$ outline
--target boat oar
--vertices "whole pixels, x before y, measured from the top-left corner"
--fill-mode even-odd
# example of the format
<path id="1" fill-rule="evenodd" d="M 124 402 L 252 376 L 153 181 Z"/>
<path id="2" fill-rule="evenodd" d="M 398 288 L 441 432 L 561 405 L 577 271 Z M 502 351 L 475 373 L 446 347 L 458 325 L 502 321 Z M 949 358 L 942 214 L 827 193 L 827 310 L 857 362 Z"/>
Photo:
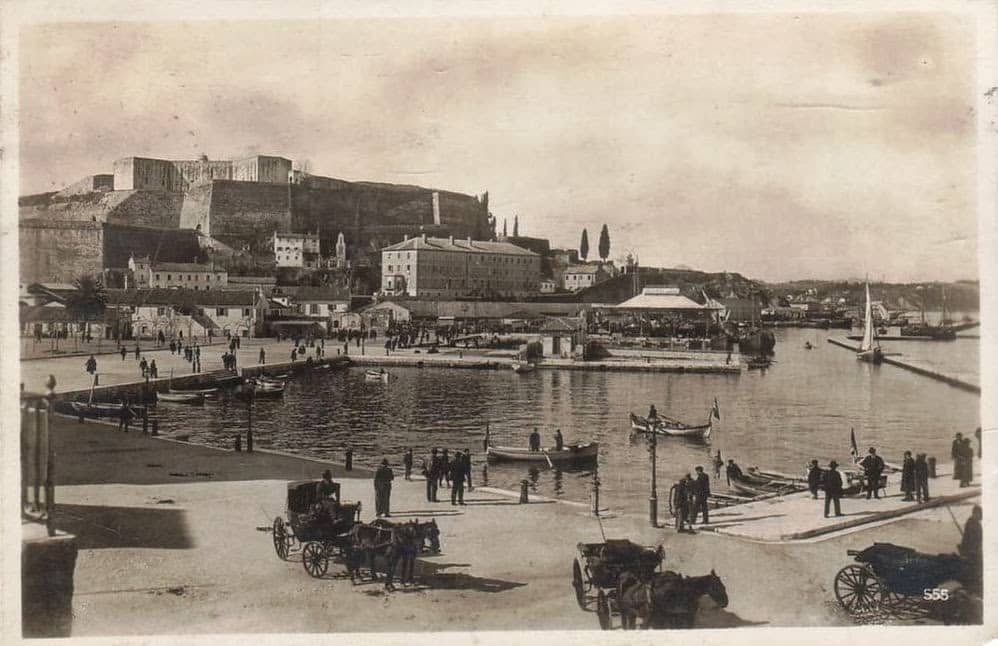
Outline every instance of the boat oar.
<path id="1" fill-rule="evenodd" d="M 544 455 L 548 463 L 549 467 L 553 468 L 553 464 L 548 454 L 547 450 L 542 449 L 542 451 L 541 451 Z"/>

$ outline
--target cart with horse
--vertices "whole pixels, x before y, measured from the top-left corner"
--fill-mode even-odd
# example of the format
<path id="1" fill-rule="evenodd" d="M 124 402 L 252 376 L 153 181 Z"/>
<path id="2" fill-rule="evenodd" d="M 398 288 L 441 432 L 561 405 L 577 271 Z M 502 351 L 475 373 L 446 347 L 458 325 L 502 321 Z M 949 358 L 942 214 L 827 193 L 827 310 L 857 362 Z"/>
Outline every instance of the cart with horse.
<path id="1" fill-rule="evenodd" d="M 639 545 L 625 539 L 612 539 L 602 543 L 579 543 L 577 548 L 582 559 L 574 558 L 572 568 L 572 583 L 579 607 L 585 610 L 592 599 L 591 592 L 595 590 L 596 613 L 601 627 L 607 629 L 611 628 L 611 616 L 617 612 L 616 600 L 618 581 L 625 572 L 630 573 L 642 580 L 648 580 L 659 569 L 664 556 L 664 549 L 660 546 L 656 548 L 650 548 Z"/>
<path id="2" fill-rule="evenodd" d="M 330 558 L 338 553 L 342 557 L 347 558 L 351 547 L 351 531 L 360 521 L 361 504 L 340 502 L 340 483 L 309 480 L 288 483 L 287 488 L 286 520 L 279 516 L 274 519 L 272 527 L 272 537 L 277 557 L 286 561 L 292 552 L 301 551 L 303 565 L 308 574 L 317 578 L 324 576 L 328 569 Z M 320 484 L 328 490 L 320 494 Z"/>
<path id="3" fill-rule="evenodd" d="M 979 566 L 956 554 L 924 554 L 910 548 L 887 543 L 875 543 L 863 550 L 847 550 L 857 563 L 844 566 L 834 577 L 834 590 L 837 601 L 844 610 L 857 619 L 871 615 L 885 615 L 900 619 L 936 618 L 945 623 L 981 623 L 981 591 Z"/>

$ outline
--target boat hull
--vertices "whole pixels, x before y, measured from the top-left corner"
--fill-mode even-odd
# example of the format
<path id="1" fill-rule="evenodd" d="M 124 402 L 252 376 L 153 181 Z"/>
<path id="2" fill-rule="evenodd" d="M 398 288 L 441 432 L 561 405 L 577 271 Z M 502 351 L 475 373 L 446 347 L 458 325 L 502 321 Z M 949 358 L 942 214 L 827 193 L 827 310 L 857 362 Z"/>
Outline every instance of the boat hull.
<path id="1" fill-rule="evenodd" d="M 523 364 L 519 363 L 515 363 L 511 366 L 513 371 L 519 374 L 524 374 L 532 372 L 535 370 L 535 366 L 529 363 Z"/>
<path id="2" fill-rule="evenodd" d="M 689 425 L 669 420 L 658 419 L 656 424 L 650 424 L 647 419 L 631 413 L 630 417 L 632 430 L 639 432 L 652 433 L 659 435 L 706 439 L 710 436 L 712 429 L 712 422 L 702 425 Z"/>
<path id="3" fill-rule="evenodd" d="M 543 463 L 560 463 L 584 461 L 597 459 L 599 444 L 594 442 L 589 444 L 577 445 L 567 445 L 562 450 L 548 449 L 543 449 L 539 451 L 532 451 L 527 448 L 490 446 L 487 449 L 487 458 L 496 461 L 517 461 Z"/>
<path id="4" fill-rule="evenodd" d="M 858 360 L 873 364 L 880 364 L 883 360 L 883 353 L 878 347 L 873 349 L 864 351 L 859 351 L 856 356 Z"/>
<path id="5" fill-rule="evenodd" d="M 195 405 L 203 404 L 204 400 L 204 394 L 200 393 L 167 393 L 157 392 L 157 401 L 165 403 L 175 403 Z"/>

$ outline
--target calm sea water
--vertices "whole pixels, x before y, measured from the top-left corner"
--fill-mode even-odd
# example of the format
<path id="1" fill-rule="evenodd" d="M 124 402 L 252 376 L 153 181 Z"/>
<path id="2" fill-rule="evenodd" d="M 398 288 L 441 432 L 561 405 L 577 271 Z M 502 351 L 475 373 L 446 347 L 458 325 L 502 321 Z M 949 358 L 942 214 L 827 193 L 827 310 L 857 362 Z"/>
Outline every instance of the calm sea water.
<path id="1" fill-rule="evenodd" d="M 398 466 L 405 447 L 413 447 L 418 458 L 432 447 L 471 448 L 475 459 L 474 482 L 515 489 L 525 477 L 538 493 L 582 501 L 589 500 L 592 472 L 529 467 L 521 464 L 491 464 L 485 472 L 482 439 L 487 421 L 495 444 L 525 446 L 531 429 L 538 426 L 546 445 L 557 427 L 568 442 L 600 441 L 599 472 L 602 502 L 613 509 L 644 511 L 651 482 L 646 440 L 630 436 L 628 412 L 646 413 L 651 402 L 665 415 L 696 423 L 704 422 L 715 396 L 722 412 L 709 445 L 670 437 L 659 441 L 657 474 L 662 497 L 672 482 L 700 463 L 710 472 L 710 456 L 715 449 L 745 467 L 753 465 L 797 473 L 808 459 L 848 461 L 850 428 L 854 428 L 861 446 L 876 445 L 887 460 L 900 461 L 903 450 L 924 451 L 947 460 L 952 434 L 979 426 L 979 397 L 887 365 L 873 366 L 857 361 L 851 353 L 825 342 L 829 335 L 844 336 L 843 331 L 778 329 L 775 363 L 770 369 L 733 375 L 694 375 L 540 370 L 523 376 L 508 370 L 486 371 L 405 368 L 391 370 L 396 379 L 389 384 L 366 382 L 361 368 L 315 374 L 311 383 L 291 381 L 284 399 L 254 403 L 254 436 L 258 446 L 342 461 L 345 447 L 352 446 L 357 464 L 371 466 L 385 457 Z M 201 408 L 159 406 L 160 427 L 168 432 L 189 434 L 192 442 L 231 448 L 233 434 L 246 429 L 247 404 L 226 396 Z M 949 343 L 885 342 L 888 351 L 935 362 L 949 372 L 966 374 L 978 382 L 978 340 L 962 339 Z M 815 347 L 806 351 L 805 340 Z"/>

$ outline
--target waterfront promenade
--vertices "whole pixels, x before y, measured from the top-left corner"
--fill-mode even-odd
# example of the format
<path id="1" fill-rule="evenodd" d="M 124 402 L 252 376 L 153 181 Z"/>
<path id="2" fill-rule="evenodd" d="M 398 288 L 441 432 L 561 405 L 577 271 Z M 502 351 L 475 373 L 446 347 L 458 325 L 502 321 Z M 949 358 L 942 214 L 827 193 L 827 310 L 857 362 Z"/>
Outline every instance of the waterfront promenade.
<path id="1" fill-rule="evenodd" d="M 337 563 L 325 580 L 310 579 L 297 560 L 279 561 L 267 530 L 275 516 L 283 514 L 286 480 L 319 476 L 326 463 L 264 453 L 237 453 L 189 445 L 61 419 L 53 424 L 57 469 L 58 527 L 79 536 L 73 635 L 193 634 L 198 632 L 496 630 L 514 626 L 531 629 L 598 629 L 595 613 L 579 610 L 569 583 L 576 542 L 602 542 L 600 525 L 584 506 L 544 501 L 520 506 L 514 497 L 490 489 L 467 492 L 466 508 L 425 502 L 423 481 L 404 482 L 398 472 L 391 499 L 394 519 L 436 520 L 441 530 L 442 555 L 421 557 L 416 566 L 417 587 L 385 595 L 380 582 L 352 586 Z M 860 528 L 827 536 L 816 542 L 764 544 L 705 531 L 680 535 L 668 528 L 651 528 L 643 515 L 614 512 L 616 500 L 604 499 L 603 531 L 608 538 L 629 538 L 641 544 L 666 546 L 665 567 L 695 576 L 715 569 L 727 586 L 730 606 L 699 613 L 699 627 L 851 625 L 851 620 L 837 608 L 831 586 L 836 571 L 851 561 L 845 550 L 866 547 L 874 541 L 890 541 L 932 553 L 954 551 L 960 534 L 943 508 L 923 510 L 871 531 Z M 345 500 L 361 500 L 366 522 L 373 518 L 373 486 L 366 471 L 345 472 L 333 464 Z M 970 513 L 967 503 L 955 503 L 951 508 L 962 523 Z"/>

